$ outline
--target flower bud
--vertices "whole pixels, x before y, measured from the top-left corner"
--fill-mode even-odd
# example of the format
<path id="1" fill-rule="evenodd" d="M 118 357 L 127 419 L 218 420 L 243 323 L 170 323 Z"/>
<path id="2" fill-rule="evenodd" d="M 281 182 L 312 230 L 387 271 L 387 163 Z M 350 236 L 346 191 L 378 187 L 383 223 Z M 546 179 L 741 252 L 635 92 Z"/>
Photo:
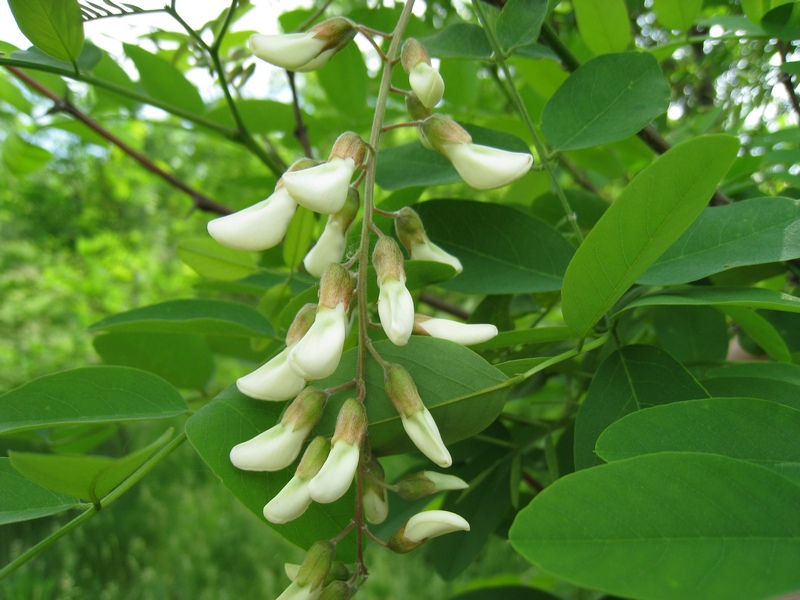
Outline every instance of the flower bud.
<path id="1" fill-rule="evenodd" d="M 318 541 L 313 544 L 307 553 L 299 570 L 295 582 L 304 587 L 309 586 L 313 589 L 320 588 L 325 581 L 331 568 L 335 551 L 335 545 L 329 541 Z"/>
<path id="2" fill-rule="evenodd" d="M 386 235 L 378 240 L 373 253 L 373 264 L 377 274 L 379 289 L 378 310 L 381 324 L 388 338 L 396 345 L 405 345 L 410 337 L 413 327 L 414 304 L 410 293 L 405 285 L 406 278 L 403 266 L 403 257 L 395 241 Z"/>
<path id="3" fill-rule="evenodd" d="M 340 265 L 335 263 L 327 265 L 320 282 L 319 297 L 319 307 L 334 308 L 340 304 L 344 305 L 345 310 L 349 309 L 349 305 L 353 291 L 353 279 L 349 271 Z"/>
<path id="4" fill-rule="evenodd" d="M 342 17 L 337 17 L 315 25 L 308 32 L 277 35 L 252 35 L 249 40 L 250 49 L 257 57 L 274 65 L 288 70 L 305 72 L 318 69 L 325 65 L 332 56 L 347 45 L 355 36 L 357 32 L 355 24 Z"/>
<path id="5" fill-rule="evenodd" d="M 368 147 L 366 143 L 359 135 L 353 132 L 344 132 L 338 137 L 333 146 L 328 160 L 331 161 L 337 158 L 342 159 L 352 159 L 358 168 L 361 166 L 365 160 Z"/>
<path id="6" fill-rule="evenodd" d="M 409 207 L 403 207 L 397 214 L 395 221 L 395 230 L 398 238 L 409 253 L 412 260 L 426 260 L 448 264 L 454 268 L 458 274 L 462 272 L 463 268 L 458 258 L 448 253 L 432 242 L 428 238 L 421 220 L 416 212 Z"/>
<path id="7" fill-rule="evenodd" d="M 321 305 L 317 309 L 314 323 L 303 338 L 289 350 L 288 363 L 292 371 L 298 376 L 306 380 L 313 380 L 322 379 L 334 373 L 340 361 L 347 332 L 347 316 L 344 305 L 341 301 L 334 309 Z"/>
<path id="8" fill-rule="evenodd" d="M 491 324 L 466 324 L 442 318 L 433 318 L 417 314 L 415 316 L 414 333 L 449 340 L 464 345 L 471 345 L 481 343 L 493 338 L 498 334 L 497 327 Z"/>
<path id="9" fill-rule="evenodd" d="M 287 346 L 292 346 L 299 342 L 308 331 L 314 322 L 318 304 L 307 303 L 299 310 L 288 330 L 285 339 Z"/>
<path id="10" fill-rule="evenodd" d="M 297 468 L 294 476 L 268 504 L 263 509 L 264 517 L 269 521 L 276 524 L 283 524 L 299 517 L 306 511 L 312 501 L 308 488 L 309 481 L 319 472 L 328 456 L 330 449 L 330 443 L 324 437 L 316 437 L 308 446 Z"/>
<path id="11" fill-rule="evenodd" d="M 409 76 L 410 86 L 423 105 L 428 108 L 433 108 L 442 98 L 444 91 L 444 82 L 438 71 L 432 65 L 428 54 L 422 43 L 412 37 L 405 42 L 401 51 L 401 61 L 404 69 Z"/>
<path id="12" fill-rule="evenodd" d="M 408 113 L 411 118 L 416 121 L 422 121 L 431 115 L 430 109 L 425 106 L 415 94 L 412 93 L 406 97 L 405 102 Z M 427 144 L 428 149 L 432 149 L 423 135 L 423 144 Z"/>
<path id="13" fill-rule="evenodd" d="M 412 500 L 420 498 L 442 491 L 466 489 L 468 485 L 465 481 L 455 476 L 442 474 L 430 471 L 422 471 L 405 476 L 396 482 L 395 489 L 400 496 L 406 499 Z"/>
<path id="14" fill-rule="evenodd" d="M 384 368 L 385 388 L 386 392 L 400 415 L 402 424 L 406 433 L 418 449 L 436 464 L 442 467 L 449 467 L 452 463 L 451 455 L 445 446 L 433 417 L 423 403 L 413 379 L 406 369 L 396 364 L 390 364 Z"/>
<path id="15" fill-rule="evenodd" d="M 337 580 L 330 583 L 323 591 L 318 600 L 347 600 L 353 596 L 357 590 L 357 589 L 345 581 L 341 581 Z"/>
<path id="16" fill-rule="evenodd" d="M 346 247 L 346 234 L 358 211 L 360 203 L 357 190 L 351 187 L 348 192 L 348 197 L 343 209 L 328 218 L 325 228 L 317 243 L 308 253 L 304 259 L 304 265 L 308 273 L 316 277 L 320 277 L 329 263 L 340 263 L 343 259 Z"/>
<path id="17" fill-rule="evenodd" d="M 237 380 L 237 388 L 244 394 L 252 398 L 263 400 L 278 401 L 288 400 L 295 397 L 302 391 L 306 384 L 305 379 L 297 374 L 289 365 L 288 360 L 291 347 L 288 347 L 261 367 L 249 374 Z"/>
<path id="18" fill-rule="evenodd" d="M 388 515 L 388 500 L 385 486 L 380 484 L 384 482 L 385 475 L 382 467 L 375 457 L 371 457 L 368 469 L 368 477 L 363 478 L 363 504 L 366 520 L 373 524 L 379 524 L 383 522 Z"/>
<path id="19" fill-rule="evenodd" d="M 309 483 L 309 490 L 312 500 L 322 503 L 329 503 L 339 499 L 346 493 L 355 475 L 360 457 L 360 446 L 366 434 L 367 426 L 367 419 L 366 412 L 362 403 L 352 397 L 346 401 L 338 414 L 336 427 L 333 435 L 331 452 L 320 471 Z"/>
<path id="20" fill-rule="evenodd" d="M 422 129 L 424 134 L 433 148 L 445 155 L 465 182 L 472 187 L 479 190 L 496 189 L 517 180 L 529 171 L 533 163 L 532 154 L 508 151 L 486 146 L 473 144 L 468 133 L 451 119 L 441 115 L 432 115 L 423 122 Z"/>
<path id="21" fill-rule="evenodd" d="M 211 237 L 221 244 L 231 249 L 245 251 L 259 251 L 274 247 L 284 238 L 289 224 L 297 208 L 297 204 L 280 183 L 273 194 L 268 198 L 238 212 L 208 221 L 207 228 Z"/>
<path id="22" fill-rule="evenodd" d="M 230 453 L 230 459 L 233 465 L 242 470 L 259 471 L 277 471 L 288 467 L 297 457 L 305 439 L 321 417 L 327 396 L 325 392 L 313 387 L 308 387 L 300 393 L 287 409 L 279 424 L 251 439 L 235 446 Z"/>
<path id="23" fill-rule="evenodd" d="M 388 547 L 392 550 L 399 553 L 405 553 L 415 549 L 430 539 L 449 533 L 457 531 L 469 531 L 470 527 L 467 521 L 457 514 L 442 510 L 432 510 L 419 513 L 413 516 L 399 529 L 394 533 L 388 542 Z"/>

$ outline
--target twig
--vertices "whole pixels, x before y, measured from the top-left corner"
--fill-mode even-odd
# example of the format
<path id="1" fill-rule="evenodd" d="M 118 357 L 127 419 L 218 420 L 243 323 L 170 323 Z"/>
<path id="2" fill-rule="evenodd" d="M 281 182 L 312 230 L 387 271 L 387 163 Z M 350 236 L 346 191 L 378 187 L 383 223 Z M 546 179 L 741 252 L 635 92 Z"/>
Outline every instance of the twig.
<path id="1" fill-rule="evenodd" d="M 229 208 L 212 200 L 173 175 L 160 168 L 149 158 L 127 144 L 84 113 L 68 100 L 59 96 L 51 90 L 23 71 L 15 67 L 7 66 L 5 68 L 16 77 L 46 97 L 53 101 L 54 105 L 50 112 L 63 112 L 69 114 L 130 156 L 146 169 L 162 178 L 174 187 L 184 192 L 191 197 L 195 208 L 204 211 L 224 215 L 234 212 Z"/>
<path id="2" fill-rule="evenodd" d="M 308 135 L 308 131 L 304 123 L 299 103 L 299 98 L 295 83 L 295 72 L 286 70 L 286 73 L 289 83 L 292 95 L 294 116 L 296 125 L 293 132 L 301 145 L 307 158 L 314 158 L 313 152 Z"/>
<path id="3" fill-rule="evenodd" d="M 438 297 L 424 291 L 419 297 L 419 302 L 424 303 L 436 309 L 466 320 L 470 317 L 469 313 L 461 307 L 445 301 Z"/>
<path id="4" fill-rule="evenodd" d="M 779 79 L 784 86 L 790 99 L 790 102 L 796 114 L 800 120 L 800 102 L 794 87 L 791 74 L 782 72 Z M 782 40 L 778 40 L 778 47 L 781 60 L 781 66 L 787 62 L 787 56 L 788 52 L 785 44 Z"/>

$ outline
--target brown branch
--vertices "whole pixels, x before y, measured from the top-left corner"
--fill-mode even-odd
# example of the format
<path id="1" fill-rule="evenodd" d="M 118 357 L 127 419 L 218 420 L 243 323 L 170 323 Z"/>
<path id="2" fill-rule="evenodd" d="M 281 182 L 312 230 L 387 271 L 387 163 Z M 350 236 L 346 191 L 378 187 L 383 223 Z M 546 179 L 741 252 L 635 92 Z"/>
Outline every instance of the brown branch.
<path id="1" fill-rule="evenodd" d="M 314 158 L 313 152 L 308 135 L 308 131 L 303 121 L 302 115 L 299 103 L 299 99 L 295 83 L 295 72 L 291 71 L 286 71 L 287 76 L 290 86 L 293 102 L 293 109 L 296 125 L 293 132 L 301 145 L 307 158 Z"/>
<path id="2" fill-rule="evenodd" d="M 435 309 L 454 315 L 466 321 L 470 316 L 468 312 L 460 307 L 445 301 L 438 297 L 424 291 L 419 297 L 419 302 L 427 304 Z"/>
<path id="3" fill-rule="evenodd" d="M 128 145 L 79 109 L 67 99 L 63 98 L 17 67 L 4 66 L 10 73 L 55 103 L 50 113 L 63 112 L 69 114 L 140 163 L 144 168 L 160 177 L 176 188 L 184 192 L 191 197 L 195 208 L 204 211 L 224 215 L 231 214 L 233 211 L 227 207 L 212 200 L 173 175 L 161 169 L 149 158 Z"/>
<path id="4" fill-rule="evenodd" d="M 784 86 L 786 90 L 793 108 L 799 119 L 800 117 L 800 101 L 794 87 L 791 74 L 785 72 L 781 72 L 779 79 Z M 787 62 L 787 56 L 788 52 L 785 44 L 782 40 L 778 40 L 778 47 L 781 60 L 781 66 Z"/>

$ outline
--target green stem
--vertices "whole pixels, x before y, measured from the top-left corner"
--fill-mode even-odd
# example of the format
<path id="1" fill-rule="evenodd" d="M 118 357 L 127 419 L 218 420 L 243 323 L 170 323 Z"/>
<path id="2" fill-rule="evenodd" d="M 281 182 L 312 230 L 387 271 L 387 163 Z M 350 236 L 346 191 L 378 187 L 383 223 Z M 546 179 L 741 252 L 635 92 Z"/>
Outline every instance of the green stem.
<path id="1" fill-rule="evenodd" d="M 504 57 L 502 49 L 494 29 L 488 21 L 481 0 L 473 0 L 472 5 L 485 32 L 493 52 L 495 61 L 503 72 L 507 84 L 508 92 L 514 103 L 516 109 L 526 126 L 542 163 L 548 175 L 553 191 L 558 197 L 567 218 L 579 243 L 583 242 L 583 237 L 577 222 L 577 218 L 568 201 L 559 183 L 554 170 L 547 157 L 548 156 L 543 143 L 540 139 L 519 92 L 513 82 L 513 77 Z"/>
<path id="2" fill-rule="evenodd" d="M 574 349 L 553 357 L 531 368 L 520 376 L 523 380 L 527 379 L 540 372 L 554 365 L 600 347 L 605 344 L 609 337 L 609 333 L 607 331 L 599 338 L 589 343 L 583 344 Z"/>
<path id="3" fill-rule="evenodd" d="M 93 506 L 23 553 L 0 570 L 0 580 L 2 580 L 18 568 L 23 565 L 64 536 L 76 528 L 102 509 L 110 505 L 137 483 L 165 458 L 187 439 L 186 433 L 183 432 L 152 456 L 144 463 L 130 476 L 98 502 L 99 507 Z"/>

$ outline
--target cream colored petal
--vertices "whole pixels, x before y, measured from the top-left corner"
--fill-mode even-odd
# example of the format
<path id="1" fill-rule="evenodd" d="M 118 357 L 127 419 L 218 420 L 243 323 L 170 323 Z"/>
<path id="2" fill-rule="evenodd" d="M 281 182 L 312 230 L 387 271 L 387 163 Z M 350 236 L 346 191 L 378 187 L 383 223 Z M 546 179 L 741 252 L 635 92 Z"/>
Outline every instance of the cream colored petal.
<path id="1" fill-rule="evenodd" d="M 413 298 L 404 283 L 392 277 L 386 277 L 380 287 L 378 309 L 381 325 L 388 338 L 396 345 L 401 346 L 407 344 L 413 330 L 414 322 L 414 307 Z"/>
<path id="2" fill-rule="evenodd" d="M 231 463 L 239 469 L 253 471 L 266 471 L 270 472 L 284 469 L 293 463 L 298 456 L 305 440 L 311 430 L 311 426 L 295 430 L 281 424 L 279 424 L 247 441 L 234 446 L 230 453 Z"/>
<path id="3" fill-rule="evenodd" d="M 286 349 L 255 371 L 237 380 L 237 388 L 244 394 L 252 398 L 263 400 L 278 401 L 288 400 L 296 397 L 305 386 L 306 382 L 303 378 L 295 373 L 288 363 L 289 348 Z"/>
<path id="4" fill-rule="evenodd" d="M 360 454 L 358 446 L 346 442 L 341 439 L 334 443 L 330 453 L 319 473 L 309 482 L 309 492 L 312 499 L 320 503 L 331 503 L 342 497 L 348 490 L 355 476 Z"/>
<path id="5" fill-rule="evenodd" d="M 259 251 L 274 247 L 280 243 L 296 210 L 297 205 L 285 189 L 280 188 L 265 200 L 235 213 L 209 221 L 207 226 L 208 232 L 216 241 L 225 246 L 236 250 L 251 251 Z"/>
<path id="6" fill-rule="evenodd" d="M 344 255 L 346 244 L 346 238 L 341 224 L 338 220 L 328 222 L 317 243 L 308 253 L 304 259 L 304 265 L 308 273 L 316 277 L 321 277 L 326 267 L 331 263 L 340 263 Z"/>
<path id="7" fill-rule="evenodd" d="M 456 270 L 457 274 L 463 272 L 463 266 L 458 258 L 450 254 L 437 245 L 432 242 L 428 239 L 423 243 L 412 245 L 410 253 L 411 259 L 416 260 L 424 260 L 438 262 L 451 265 Z"/>
<path id="8" fill-rule="evenodd" d="M 438 466 L 446 468 L 452 465 L 452 458 L 441 437 L 438 427 L 428 409 L 424 407 L 407 418 L 401 414 L 401 421 L 406 433 L 417 448 Z"/>
<path id="9" fill-rule="evenodd" d="M 289 70 L 298 70 L 317 58 L 323 50 L 325 44 L 324 40 L 315 38 L 314 32 L 271 35 L 254 34 L 249 39 L 249 46 L 254 55 L 261 59 L 274 65 Z"/>
<path id="10" fill-rule="evenodd" d="M 340 211 L 346 202 L 349 186 L 356 167 L 354 160 L 349 158 L 334 158 L 328 162 L 304 170 L 285 172 L 282 178 L 285 186 L 291 196 L 296 203 L 313 211 L 326 214 L 331 214 Z"/>
<path id="11" fill-rule="evenodd" d="M 310 505 L 312 501 L 308 491 L 308 482 L 296 476 L 291 479 L 271 501 L 264 507 L 263 512 L 266 519 L 271 522 L 277 524 L 282 524 L 295 519 L 302 515 Z"/>
<path id="12" fill-rule="evenodd" d="M 340 361 L 347 332 L 347 317 L 343 302 L 339 304 L 334 308 L 320 306 L 317 311 L 314 323 L 308 331 L 298 343 L 293 346 L 289 353 L 288 361 L 291 368 L 296 374 L 307 380 L 315 380 L 327 377 L 335 371 Z"/>
<path id="13" fill-rule="evenodd" d="M 464 345 L 471 345 L 481 343 L 493 338 L 498 334 L 497 326 L 489 324 L 466 324 L 440 318 L 434 318 L 418 323 L 417 325 L 431 336 L 452 341 Z"/>
<path id="14" fill-rule="evenodd" d="M 428 63 L 424 62 L 420 62 L 409 71 L 409 82 L 411 88 L 425 107 L 431 109 L 442 99 L 445 87 L 443 79 L 438 71 Z"/>
<path id="15" fill-rule="evenodd" d="M 461 144 L 447 144 L 442 147 L 442 151 L 451 162 L 465 182 L 475 189 L 484 190 L 499 188 L 512 182 L 526 174 L 532 166 L 533 159 L 532 154 L 507 151 L 485 146 L 468 143 Z"/>
<path id="16" fill-rule="evenodd" d="M 419 513 L 411 517 L 406 524 L 405 529 L 404 536 L 414 542 L 419 542 L 453 532 L 462 530 L 469 531 L 470 529 L 469 523 L 461 516 L 451 512 L 442 510 L 432 510 Z"/>

